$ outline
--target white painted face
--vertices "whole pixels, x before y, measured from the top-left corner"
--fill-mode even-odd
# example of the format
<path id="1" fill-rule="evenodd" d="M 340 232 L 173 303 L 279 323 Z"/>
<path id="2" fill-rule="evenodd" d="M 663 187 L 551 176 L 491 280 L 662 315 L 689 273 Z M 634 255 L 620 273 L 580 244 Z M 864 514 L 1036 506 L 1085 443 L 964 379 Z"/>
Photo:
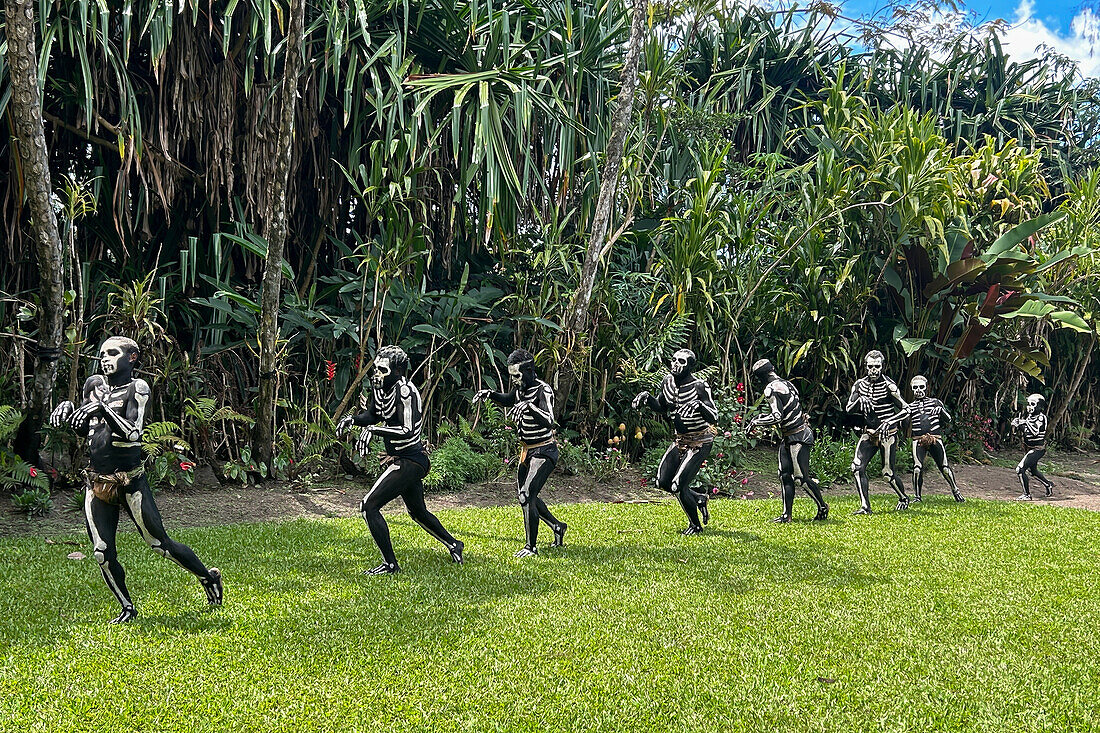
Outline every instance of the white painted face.
<path id="1" fill-rule="evenodd" d="M 920 375 L 912 379 L 910 384 L 913 394 L 916 399 L 923 399 L 927 396 L 928 390 L 928 384 L 926 379 Z"/>
<path id="2" fill-rule="evenodd" d="M 865 367 L 868 378 L 874 381 L 876 381 L 881 378 L 883 370 L 883 360 L 880 358 L 874 357 L 870 357 L 865 360 Z"/>
<path id="3" fill-rule="evenodd" d="M 524 387 L 523 366 L 525 365 L 508 365 L 508 372 L 512 386 L 516 389 L 521 389 Z"/>
<path id="4" fill-rule="evenodd" d="M 670 366 L 672 374 L 677 376 L 687 371 L 689 367 L 691 351 L 683 350 L 679 350 L 673 354 Z"/>
<path id="5" fill-rule="evenodd" d="M 1028 414 L 1035 414 L 1039 408 L 1040 404 L 1043 400 L 1042 396 L 1038 394 L 1032 394 L 1027 398 L 1026 409 Z"/>
<path id="6" fill-rule="evenodd" d="M 104 375 L 109 376 L 126 369 L 130 360 L 126 349 L 127 341 L 113 337 L 108 339 L 101 345 L 98 357 L 101 371 Z"/>
<path id="7" fill-rule="evenodd" d="M 374 369 L 371 377 L 372 385 L 376 388 L 382 388 L 385 380 L 391 373 L 392 369 L 390 363 L 390 359 L 386 357 L 380 357 L 375 359 Z"/>

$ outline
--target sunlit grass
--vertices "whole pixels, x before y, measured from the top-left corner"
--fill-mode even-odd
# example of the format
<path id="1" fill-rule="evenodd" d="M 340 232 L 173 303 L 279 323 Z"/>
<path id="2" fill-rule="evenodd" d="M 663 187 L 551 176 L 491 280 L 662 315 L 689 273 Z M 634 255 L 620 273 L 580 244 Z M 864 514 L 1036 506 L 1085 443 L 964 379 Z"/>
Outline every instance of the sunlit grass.
<path id="1" fill-rule="evenodd" d="M 525 561 L 510 558 L 520 544 L 518 508 L 440 511 L 446 526 L 467 542 L 467 564 L 453 567 L 440 546 L 402 514 L 390 519 L 403 575 L 370 579 L 359 572 L 377 562 L 376 551 L 361 520 L 347 519 L 230 526 L 176 532 L 226 577 L 226 607 L 205 613 L 199 583 L 126 533 L 120 549 L 141 618 L 125 628 L 105 624 L 117 611 L 92 559 L 66 560 L 75 547 L 31 538 L 0 540 L 0 729 L 13 731 L 658 730 L 1012 731 L 1087 730 L 1100 720 L 1100 605 L 1097 590 L 1099 514 L 1061 508 L 970 500 L 961 506 L 937 496 L 905 513 L 885 511 L 893 500 L 880 495 L 872 518 L 851 518 L 852 498 L 834 500 L 834 521 L 770 525 L 777 502 L 717 501 L 708 533 L 695 538 L 677 535 L 682 518 L 674 504 L 555 506 L 571 527 L 567 547 Z M 807 520 L 813 509 L 806 499 L 796 504 L 796 515 Z"/>

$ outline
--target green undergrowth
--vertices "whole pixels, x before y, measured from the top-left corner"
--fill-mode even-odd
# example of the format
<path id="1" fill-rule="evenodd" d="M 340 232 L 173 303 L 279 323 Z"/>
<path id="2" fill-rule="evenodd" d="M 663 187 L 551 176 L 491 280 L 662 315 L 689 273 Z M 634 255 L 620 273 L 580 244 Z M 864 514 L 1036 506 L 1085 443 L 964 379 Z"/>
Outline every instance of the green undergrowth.
<path id="1" fill-rule="evenodd" d="M 514 560 L 521 529 L 516 507 L 440 511 L 442 521 L 468 545 L 465 566 L 451 565 L 441 547 L 402 513 L 390 516 L 394 543 L 405 572 L 397 577 L 369 578 L 359 573 L 379 559 L 363 523 L 355 519 L 293 521 L 181 530 L 176 535 L 224 572 L 227 606 L 205 613 L 199 583 L 171 563 L 152 554 L 130 530 L 120 537 L 121 553 L 141 616 L 128 627 L 107 625 L 116 609 L 92 559 L 66 560 L 67 553 L 90 548 L 28 537 L 0 540 L 0 731 L 76 731 L 591 731 L 1084 731 L 1100 721 L 1100 606 L 1096 581 L 1100 514 L 1070 509 L 971 500 L 960 506 L 939 495 L 905 513 L 894 513 L 890 496 L 874 496 L 876 516 L 855 518 L 852 497 L 833 498 L 833 520 L 810 524 L 811 504 L 800 497 L 793 525 L 771 525 L 777 501 L 716 501 L 704 536 L 681 537 L 682 516 L 675 504 L 555 506 L 570 528 L 565 549 L 547 549 L 537 558 Z"/>

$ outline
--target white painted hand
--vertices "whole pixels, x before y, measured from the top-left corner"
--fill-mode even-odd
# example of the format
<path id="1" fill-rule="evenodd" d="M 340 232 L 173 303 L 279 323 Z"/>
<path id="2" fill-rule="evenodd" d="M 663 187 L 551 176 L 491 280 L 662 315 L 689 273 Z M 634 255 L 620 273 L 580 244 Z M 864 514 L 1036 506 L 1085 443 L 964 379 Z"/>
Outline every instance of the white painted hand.
<path id="1" fill-rule="evenodd" d="M 69 422 L 72 415 L 75 410 L 75 404 L 71 401 L 64 401 L 54 409 L 49 418 L 49 424 L 53 427 L 59 427 L 63 424 Z"/>

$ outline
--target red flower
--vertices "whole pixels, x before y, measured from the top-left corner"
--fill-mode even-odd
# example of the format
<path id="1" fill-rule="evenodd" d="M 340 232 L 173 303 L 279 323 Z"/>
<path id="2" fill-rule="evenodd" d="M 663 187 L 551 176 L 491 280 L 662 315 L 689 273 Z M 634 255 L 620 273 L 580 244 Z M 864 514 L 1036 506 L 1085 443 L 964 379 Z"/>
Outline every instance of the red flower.
<path id="1" fill-rule="evenodd" d="M 738 404 L 743 404 L 745 403 L 745 399 L 743 395 L 738 395 L 737 400 Z"/>
<path id="2" fill-rule="evenodd" d="M 326 379 L 329 381 L 333 381 L 335 376 L 336 369 L 336 365 L 334 361 L 325 360 L 326 369 L 325 367 Z"/>
<path id="3" fill-rule="evenodd" d="M 194 468 L 196 464 L 192 462 L 186 461 L 181 461 L 179 464 L 180 469 L 184 471 L 190 471 Z"/>
<path id="4" fill-rule="evenodd" d="M 736 390 L 739 392 L 744 392 L 745 388 L 745 387 L 744 383 L 739 382 L 736 386 Z"/>
<path id="5" fill-rule="evenodd" d="M 30 466 L 28 471 L 30 476 L 33 478 L 38 476 L 38 472 L 36 468 L 32 466 Z"/>
<path id="6" fill-rule="evenodd" d="M 739 424 L 742 423 L 743 417 L 742 419 L 742 415 L 736 415 L 734 419 L 735 419 L 735 422 Z"/>

